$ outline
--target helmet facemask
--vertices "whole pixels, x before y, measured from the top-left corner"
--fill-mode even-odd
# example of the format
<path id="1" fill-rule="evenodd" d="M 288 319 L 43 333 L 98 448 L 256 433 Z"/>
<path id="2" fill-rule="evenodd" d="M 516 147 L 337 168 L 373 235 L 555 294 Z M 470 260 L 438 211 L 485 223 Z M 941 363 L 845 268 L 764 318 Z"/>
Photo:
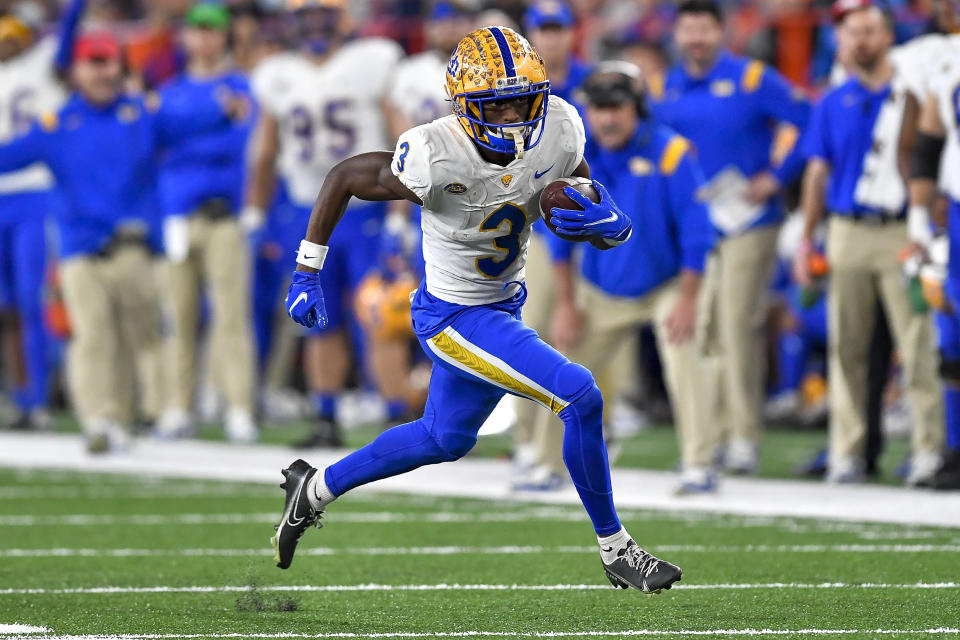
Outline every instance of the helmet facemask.
<path id="1" fill-rule="evenodd" d="M 545 118 L 550 85 L 549 81 L 532 83 L 524 76 L 497 79 L 495 91 L 463 93 L 453 96 L 454 110 L 457 115 L 468 122 L 473 140 L 480 146 L 494 152 L 515 154 L 518 158 L 522 158 L 525 150 L 535 147 L 539 143 L 543 130 L 542 124 Z M 524 118 L 519 122 L 499 124 L 488 121 L 484 111 L 484 104 L 522 98 L 528 98 Z"/>

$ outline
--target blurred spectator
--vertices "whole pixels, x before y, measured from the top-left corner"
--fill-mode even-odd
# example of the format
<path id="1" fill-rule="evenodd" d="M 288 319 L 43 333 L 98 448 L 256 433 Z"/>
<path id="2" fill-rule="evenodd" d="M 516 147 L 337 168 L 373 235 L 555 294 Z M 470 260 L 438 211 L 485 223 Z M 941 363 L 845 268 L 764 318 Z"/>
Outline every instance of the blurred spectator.
<path id="1" fill-rule="evenodd" d="M 15 414 L 9 419 L 13 426 L 20 428 L 50 428 L 51 419 L 47 411 L 49 369 L 48 358 L 48 337 L 42 310 L 43 285 L 47 267 L 47 244 L 45 234 L 45 216 L 51 214 L 54 206 L 53 179 L 48 170 L 39 164 L 0 175 L 0 318 L 5 326 L 3 339 L 12 375 Z M 67 8 L 61 22 L 59 37 L 38 37 L 39 25 L 13 14 L 0 17 L 0 143 L 6 143 L 16 136 L 24 134 L 42 113 L 56 110 L 67 96 L 60 80 L 69 67 L 77 27 L 84 8 L 84 0 L 73 0 Z"/>
<path id="2" fill-rule="evenodd" d="M 699 290 L 707 255 L 716 241 L 706 206 L 695 195 L 704 182 L 701 170 L 688 141 L 650 118 L 638 67 L 621 62 L 602 63 L 586 82 L 588 139 L 584 156 L 595 179 L 608 187 L 615 202 L 644 203 L 631 211 L 637 232 L 614 252 L 582 245 L 581 278 L 575 286 L 569 244 L 556 244 L 554 277 L 558 299 L 552 325 L 555 344 L 599 377 L 627 337 L 646 323 L 653 323 L 663 363 L 667 386 L 675 412 L 683 466 L 678 493 L 700 493 L 716 491 L 717 481 L 711 468 L 715 443 L 698 352 L 694 338 Z"/>
<path id="3" fill-rule="evenodd" d="M 865 423 L 866 365 L 876 299 L 883 300 L 904 367 L 905 386 L 915 419 L 912 442 L 913 454 L 907 483 L 913 485 L 927 483 L 939 464 L 943 438 L 943 414 L 935 368 L 930 317 L 912 307 L 897 258 L 906 243 L 906 190 L 898 147 L 906 97 L 903 81 L 897 77 L 887 55 L 894 38 L 889 21 L 880 9 L 866 4 L 844 14 L 840 26 L 852 60 L 854 77 L 828 93 L 818 106 L 805 139 L 810 160 L 805 174 L 803 199 L 806 222 L 803 241 L 793 267 L 800 284 L 809 282 L 807 254 L 811 251 L 811 235 L 824 210 L 824 197 L 829 213 L 827 246 L 831 272 L 831 288 L 828 304 L 830 391 L 830 433 L 828 481 L 855 482 L 862 478 Z"/>
<path id="4" fill-rule="evenodd" d="M 723 236 L 712 259 L 705 285 L 703 308 L 708 353 L 715 358 L 716 426 L 726 447 L 723 463 L 729 472 L 750 473 L 756 468 L 762 428 L 763 366 L 766 295 L 773 272 L 778 229 L 785 213 L 780 190 L 796 178 L 803 165 L 796 148 L 779 166 L 772 156 L 775 129 L 781 122 L 804 128 L 809 114 L 809 103 L 776 72 L 762 63 L 734 56 L 723 50 L 724 21 L 719 4 L 710 0 L 690 0 L 680 5 L 674 33 L 683 61 L 669 71 L 662 95 L 655 106 L 657 117 L 693 141 L 708 181 L 701 193 L 709 202 L 712 221 Z"/>
<path id="5" fill-rule="evenodd" d="M 169 145 L 160 166 L 159 186 L 166 257 L 166 299 L 173 319 L 169 348 L 167 408 L 157 426 L 158 436 L 171 439 L 193 432 L 191 409 L 197 366 L 197 339 L 202 297 L 208 292 L 212 308 L 210 367 L 214 384 L 227 398 L 225 433 L 231 441 L 250 442 L 258 435 L 253 421 L 254 351 L 251 325 L 251 259 L 245 235 L 236 218 L 241 208 L 247 141 L 256 114 L 249 112 Z M 160 101 L 187 110 L 192 103 L 215 102 L 221 94 L 252 100 L 246 77 L 232 68 L 226 47 L 231 18 L 225 6 L 208 2 L 194 5 L 186 15 L 181 39 L 187 55 L 187 70 L 162 88 Z"/>
<path id="6" fill-rule="evenodd" d="M 24 135 L 0 148 L 0 171 L 9 171 L 43 161 L 51 171 L 69 204 L 59 222 L 62 283 L 73 330 L 70 358 L 71 394 L 92 453 L 126 446 L 134 416 L 134 370 L 139 370 L 141 408 L 155 417 L 160 386 L 159 321 L 157 298 L 149 255 L 159 247 L 156 213 L 156 153 L 162 140 L 191 133 L 225 117 L 220 104 L 190 104 L 188 115 L 150 107 L 140 99 L 121 96 L 121 51 L 117 40 L 107 32 L 90 33 L 77 42 L 72 77 L 78 90 L 58 112 L 49 112 Z"/>
<path id="7" fill-rule="evenodd" d="M 263 60 L 254 71 L 251 84 L 261 108 L 256 131 L 253 160 L 243 220 L 250 229 L 260 226 L 272 196 L 277 172 L 286 180 L 288 196 L 299 212 L 290 231 L 288 253 L 296 249 L 295 243 L 304 237 L 310 209 L 328 171 L 342 159 L 356 154 L 386 148 L 388 134 L 383 108 L 389 81 L 402 52 L 394 42 L 377 38 L 349 39 L 349 17 L 343 0 L 315 0 L 296 4 L 287 17 L 299 30 L 300 51 L 279 53 Z M 377 261 L 378 242 L 387 210 L 383 203 L 354 203 L 333 238 L 322 278 L 330 324 L 309 331 L 304 360 L 307 379 L 319 420 L 305 446 L 335 446 L 341 443 L 340 425 L 337 421 L 337 404 L 354 364 L 362 367 L 365 357 L 363 335 L 353 318 L 351 303 L 354 291 Z"/>

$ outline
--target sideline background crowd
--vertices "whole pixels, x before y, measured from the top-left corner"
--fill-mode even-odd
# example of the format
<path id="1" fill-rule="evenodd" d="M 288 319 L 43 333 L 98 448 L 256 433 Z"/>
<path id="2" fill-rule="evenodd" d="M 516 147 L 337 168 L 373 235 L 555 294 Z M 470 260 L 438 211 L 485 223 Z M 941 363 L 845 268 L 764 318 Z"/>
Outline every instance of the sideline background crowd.
<path id="1" fill-rule="evenodd" d="M 725 3 L 720 17 L 703 8 L 684 39 L 678 32 L 678 3 L 653 1 L 463 2 L 384 1 L 210 4 L 73 0 L 66 5 L 25 1 L 0 3 L 0 142 L 19 141 L 15 149 L 0 146 L 0 164 L 40 159 L 52 172 L 27 186 L 0 182 L 0 259 L 4 425 L 13 428 L 70 428 L 63 406 L 79 419 L 93 452 L 124 449 L 135 426 L 159 438 L 188 437 L 204 422 L 223 423 L 229 440 L 256 440 L 259 426 L 294 420 L 309 446 L 339 446 L 344 424 L 393 424 L 421 411 L 427 373 L 408 336 L 405 297 L 422 272 L 415 233 L 395 220 L 418 213 L 391 206 L 351 210 L 360 221 L 344 261 L 342 321 L 336 334 L 303 337 L 282 314 L 281 303 L 310 200 L 331 160 L 369 148 L 389 148 L 405 128 L 447 113 L 441 81 L 445 61 L 461 36 L 479 24 L 515 24 L 544 56 L 554 92 L 585 110 L 591 99 L 581 86 L 600 60 L 625 59 L 640 68 L 652 116 L 692 139 L 710 183 L 729 166 L 710 157 L 729 157 L 749 180 L 747 200 L 769 207 L 768 217 L 726 228 L 698 293 L 699 312 L 718 304 L 714 338 L 726 354 L 741 350 L 722 383 L 728 406 L 685 418 L 721 430 L 695 453 L 685 450 L 681 491 L 716 491 L 715 466 L 737 474 L 756 472 L 763 426 L 770 422 L 822 428 L 829 415 L 827 277 L 803 278 L 790 269 L 804 237 L 803 216 L 783 217 L 798 206 L 809 105 L 845 74 L 832 3 L 795 0 Z M 913 352 L 896 354 L 900 321 L 872 298 L 853 331 L 870 339 L 853 355 L 865 396 L 849 420 L 843 458 L 818 455 L 798 471 L 848 482 L 877 471 L 882 435 L 914 433 L 914 449 L 902 471 L 910 484 L 928 484 L 940 461 L 943 420 L 931 327 L 912 336 Z M 655 313 L 634 317 L 619 336 L 605 391 L 621 400 L 611 412 L 610 448 L 644 444 L 639 425 L 678 422 L 707 396 L 668 380 L 665 348 L 648 325 Z M 573 350 L 586 330 L 550 261 L 564 262 L 540 235 L 532 243 L 527 277 L 532 294 L 524 318 L 564 349 Z M 514 422 L 519 489 L 550 490 L 566 482 L 557 448 L 559 427 L 518 402 Z M 746 114 L 681 103 L 691 78 L 678 78 L 672 66 L 702 55 L 704 72 L 714 73 L 713 22 L 730 52 L 763 62 L 738 61 L 707 87 L 714 98 L 762 96 L 757 117 L 739 130 L 732 123 Z M 898 43 L 957 29 L 955 3 L 934 0 L 886 3 Z M 278 97 L 299 81 L 323 95 L 346 87 L 363 105 L 327 101 L 324 114 L 299 114 Z M 324 64 L 352 47 L 351 63 L 315 76 L 270 70 L 271 60 L 305 47 Z M 143 122 L 138 132 L 95 124 L 84 139 L 67 136 L 74 122 L 94 122 L 97 113 L 69 97 L 71 85 L 111 106 L 121 123 Z M 692 360 L 677 377 L 679 384 L 707 377 L 705 360 Z M 923 415 L 915 420 L 903 390 L 920 395 Z M 109 221 L 108 227 L 80 230 L 83 216 Z M 19 90 L 47 76 L 42 96 Z M 895 286 L 907 291 L 910 282 L 897 265 Z M 710 330 L 709 319 L 697 323 L 698 345 Z M 27 196 L 39 185 L 48 187 L 46 198 Z M 927 61 L 911 58 L 905 76 Z M 685 322 L 693 339 L 693 307 Z"/>

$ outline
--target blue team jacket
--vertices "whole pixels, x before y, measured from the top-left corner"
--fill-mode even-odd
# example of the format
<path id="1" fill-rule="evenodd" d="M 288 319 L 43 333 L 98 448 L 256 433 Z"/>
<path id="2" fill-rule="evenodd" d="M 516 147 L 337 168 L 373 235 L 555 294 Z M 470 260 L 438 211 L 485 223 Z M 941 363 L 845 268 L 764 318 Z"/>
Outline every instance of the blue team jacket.
<path id="1" fill-rule="evenodd" d="M 107 245 L 119 225 L 133 222 L 146 226 L 153 250 L 159 249 L 160 242 L 157 188 L 157 157 L 159 149 L 184 137 L 223 123 L 227 118 L 219 103 L 212 99 L 195 101 L 188 112 L 163 107 L 162 101 L 145 101 L 137 97 L 122 96 L 106 107 L 93 105 L 75 93 L 58 112 L 46 114 L 23 135 L 0 147 L 0 172 L 15 170 L 41 160 L 50 168 L 65 202 L 58 214 L 61 258 L 96 253 Z"/>
<path id="2" fill-rule="evenodd" d="M 627 242 L 605 252 L 583 243 L 582 274 L 591 283 L 613 296 L 640 297 L 676 276 L 684 269 L 702 273 L 707 255 L 715 246 L 716 236 L 706 205 L 697 198 L 696 192 L 703 184 L 702 171 L 688 141 L 665 126 L 642 120 L 634 137 L 623 149 L 603 150 L 595 141 L 588 140 L 584 153 L 593 177 L 608 189 L 612 198 L 631 219 L 634 230 Z M 554 261 L 569 260 L 572 245 L 550 234 L 549 241 Z"/>
<path id="3" fill-rule="evenodd" d="M 711 70 L 703 77 L 692 77 L 682 65 L 674 66 L 665 77 L 662 96 L 653 95 L 652 108 L 657 118 L 691 141 L 697 149 L 697 155 L 708 181 L 729 165 L 737 166 L 745 176 L 750 177 L 764 170 L 771 170 L 784 185 L 799 176 L 803 166 L 803 156 L 797 147 L 778 168 L 771 165 L 771 150 L 776 123 L 789 122 L 803 131 L 810 115 L 810 105 L 800 92 L 792 88 L 781 75 L 760 62 L 722 53 Z M 780 198 L 773 198 L 763 214 L 748 227 L 755 228 L 780 222 L 785 212 Z"/>
<path id="4" fill-rule="evenodd" d="M 188 137 L 183 137 L 164 150 L 159 177 L 160 197 L 163 215 L 188 214 L 205 201 L 214 198 L 223 198 L 228 200 L 234 212 L 240 210 L 246 165 L 246 146 L 256 114 L 252 113 L 247 119 L 240 121 L 223 120 L 219 125 Z M 218 76 L 207 78 L 193 78 L 185 73 L 171 81 L 160 90 L 161 103 L 166 108 L 186 114 L 199 102 L 211 102 L 218 93 L 228 91 L 235 95 L 245 95 L 254 105 L 247 80 L 240 72 L 229 72 Z"/>

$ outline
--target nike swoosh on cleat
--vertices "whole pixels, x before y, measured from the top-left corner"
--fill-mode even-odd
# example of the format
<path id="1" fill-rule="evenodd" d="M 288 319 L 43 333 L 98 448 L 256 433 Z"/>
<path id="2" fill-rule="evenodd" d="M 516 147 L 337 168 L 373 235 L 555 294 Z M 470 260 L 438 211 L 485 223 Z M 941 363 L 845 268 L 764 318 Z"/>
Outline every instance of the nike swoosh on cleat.
<path id="1" fill-rule="evenodd" d="M 539 172 L 535 171 L 535 179 L 538 179 L 542 177 L 548 172 L 555 166 L 555 163 L 549 167 L 541 172 Z"/>
<path id="2" fill-rule="evenodd" d="M 582 226 L 586 227 L 593 226 L 609 222 L 615 222 L 618 218 L 617 213 L 612 213 L 609 217 L 601 220 L 594 221 L 594 222 L 586 223 Z"/>
<path id="3" fill-rule="evenodd" d="M 602 551 L 607 553 L 612 552 L 613 548 L 612 546 L 608 548 L 605 548 L 601 547 L 601 549 Z"/>
<path id="4" fill-rule="evenodd" d="M 308 294 L 306 292 L 302 292 L 289 307 L 287 311 L 292 311 L 301 301 L 305 302 L 308 298 Z"/>
<path id="5" fill-rule="evenodd" d="M 299 504 L 299 500 L 302 494 L 302 480 L 299 486 L 298 486 L 295 500 L 289 513 L 287 518 L 287 522 L 291 527 L 296 527 L 304 521 L 305 517 L 298 517 L 296 516 Z M 297 520 L 294 520 L 295 516 Z"/>

